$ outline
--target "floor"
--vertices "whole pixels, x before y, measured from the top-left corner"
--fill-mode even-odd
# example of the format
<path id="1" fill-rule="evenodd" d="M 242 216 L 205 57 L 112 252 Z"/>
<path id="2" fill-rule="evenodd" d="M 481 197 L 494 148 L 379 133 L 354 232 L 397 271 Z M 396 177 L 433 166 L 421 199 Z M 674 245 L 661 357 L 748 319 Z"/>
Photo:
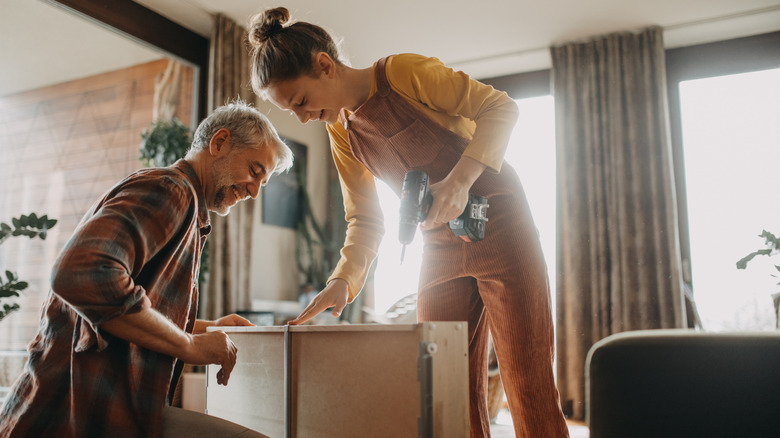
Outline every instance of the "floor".
<path id="1" fill-rule="evenodd" d="M 492 438 L 515 438 L 514 430 L 512 426 L 512 421 L 510 413 L 507 409 L 502 409 L 498 415 L 495 423 L 491 425 L 491 434 Z M 569 428 L 570 438 L 589 438 L 589 432 L 587 427 L 584 423 L 569 421 Z"/>

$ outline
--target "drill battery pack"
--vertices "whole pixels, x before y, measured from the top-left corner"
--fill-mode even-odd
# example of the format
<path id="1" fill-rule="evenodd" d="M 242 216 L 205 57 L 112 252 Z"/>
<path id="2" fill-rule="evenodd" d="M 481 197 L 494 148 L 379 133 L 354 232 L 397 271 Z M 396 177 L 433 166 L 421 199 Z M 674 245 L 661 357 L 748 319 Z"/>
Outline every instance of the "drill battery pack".
<path id="1" fill-rule="evenodd" d="M 466 207 L 461 215 L 457 218 L 449 222 L 450 228 L 457 237 L 466 242 L 477 242 L 483 240 L 485 235 L 485 227 L 487 219 L 487 209 L 489 205 L 486 198 L 478 195 L 469 194 L 469 199 Z"/>

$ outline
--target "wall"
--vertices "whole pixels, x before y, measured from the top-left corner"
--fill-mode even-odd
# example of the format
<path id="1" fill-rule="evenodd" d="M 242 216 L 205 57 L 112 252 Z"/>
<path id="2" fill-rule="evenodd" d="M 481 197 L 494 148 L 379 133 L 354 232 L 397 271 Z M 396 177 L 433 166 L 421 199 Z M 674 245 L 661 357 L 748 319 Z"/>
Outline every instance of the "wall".
<path id="1" fill-rule="evenodd" d="M 261 224 L 262 212 L 261 202 L 255 202 L 255 219 L 259 226 L 255 227 L 253 237 L 252 257 L 255 268 L 252 272 L 251 287 L 253 299 L 297 301 L 300 281 L 295 256 L 295 232 L 291 229 Z M 320 122 L 303 125 L 293 116 L 276 108 L 271 104 L 259 100 L 256 105 L 271 121 L 277 129 L 280 135 L 307 146 L 308 168 L 308 189 L 315 217 L 321 222 L 325 216 L 327 205 L 327 183 L 328 167 L 333 166 L 325 125 Z"/>
<path id="2" fill-rule="evenodd" d="M 9 239 L 0 248 L 0 268 L 16 271 L 20 278 L 31 284 L 17 301 L 21 309 L 0 322 L 0 349 L 23 349 L 34 335 L 38 324 L 40 307 L 48 292 L 50 271 L 54 260 L 84 214 L 95 200 L 121 178 L 142 166 L 138 159 L 141 133 L 151 124 L 155 78 L 165 70 L 168 60 L 161 60 L 0 98 L 0 197 L 0 221 L 9 223 L 12 217 L 30 213 L 46 214 L 59 221 L 45 241 L 16 238 Z M 182 100 L 177 117 L 186 124 L 190 123 L 192 87 L 192 70 L 187 68 L 183 73 Z"/>

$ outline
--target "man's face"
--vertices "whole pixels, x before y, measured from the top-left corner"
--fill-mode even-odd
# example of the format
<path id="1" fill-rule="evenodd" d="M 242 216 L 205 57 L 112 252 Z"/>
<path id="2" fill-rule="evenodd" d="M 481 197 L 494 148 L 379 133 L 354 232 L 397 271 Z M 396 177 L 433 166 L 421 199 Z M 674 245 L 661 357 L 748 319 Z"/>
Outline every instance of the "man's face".
<path id="1" fill-rule="evenodd" d="M 233 149 L 226 155 L 218 158 L 212 163 L 213 195 L 211 200 L 207 199 L 208 209 L 222 216 L 227 215 L 231 207 L 241 201 L 250 197 L 254 199 L 258 196 L 260 188 L 266 184 L 277 163 L 277 153 L 273 147 L 262 146 L 257 149 L 250 147 L 239 149 Z"/>

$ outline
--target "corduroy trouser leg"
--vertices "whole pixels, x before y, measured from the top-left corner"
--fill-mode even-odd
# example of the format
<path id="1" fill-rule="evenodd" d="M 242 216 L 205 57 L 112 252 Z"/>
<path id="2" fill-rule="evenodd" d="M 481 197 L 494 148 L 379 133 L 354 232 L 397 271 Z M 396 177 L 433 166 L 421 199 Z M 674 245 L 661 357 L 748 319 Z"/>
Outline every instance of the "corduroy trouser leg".
<path id="1" fill-rule="evenodd" d="M 491 201 L 489 212 L 490 230 L 495 234 L 478 243 L 460 242 L 446 226 L 427 231 L 418 300 L 418 317 L 420 321 L 467 321 L 469 342 L 470 421 L 472 438 L 490 436 L 486 397 L 487 393 L 487 366 L 488 332 L 492 335 L 503 383 L 512 417 L 517 438 L 556 438 L 569 436 L 561 410 L 553 373 L 554 341 L 550 295 L 546 269 L 534 226 L 517 226 L 517 217 L 524 217 L 507 198 L 498 197 Z"/>

